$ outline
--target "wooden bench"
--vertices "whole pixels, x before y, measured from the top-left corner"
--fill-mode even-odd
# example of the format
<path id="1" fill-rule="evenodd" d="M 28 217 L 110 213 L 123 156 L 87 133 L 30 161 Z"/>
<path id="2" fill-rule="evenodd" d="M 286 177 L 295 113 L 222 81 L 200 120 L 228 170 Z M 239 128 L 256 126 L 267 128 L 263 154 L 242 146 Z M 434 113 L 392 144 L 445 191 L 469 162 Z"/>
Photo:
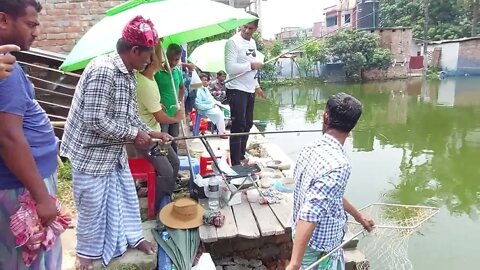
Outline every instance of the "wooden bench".
<path id="1" fill-rule="evenodd" d="M 245 195 L 242 193 L 242 203 L 234 206 L 226 206 L 221 209 L 222 214 L 225 215 L 225 223 L 222 227 L 216 228 L 213 226 L 203 225 L 199 228 L 199 232 L 202 242 L 207 243 L 217 242 L 218 240 L 235 238 L 238 237 L 250 239 L 256 239 L 262 237 L 278 235 L 284 234 L 291 229 L 291 218 L 293 206 L 293 195 L 283 193 L 283 198 L 280 203 L 268 205 L 263 205 L 256 203 L 249 203 Z M 208 209 L 208 203 L 207 198 L 199 201 L 205 209 Z"/>

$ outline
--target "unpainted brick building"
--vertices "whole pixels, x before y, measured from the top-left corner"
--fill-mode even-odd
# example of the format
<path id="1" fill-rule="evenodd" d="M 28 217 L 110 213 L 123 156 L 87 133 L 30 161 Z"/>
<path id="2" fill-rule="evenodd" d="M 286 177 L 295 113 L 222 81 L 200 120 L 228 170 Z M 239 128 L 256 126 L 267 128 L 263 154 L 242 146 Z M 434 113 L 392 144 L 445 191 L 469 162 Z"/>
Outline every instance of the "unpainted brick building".
<path id="1" fill-rule="evenodd" d="M 59 53 L 68 54 L 76 43 L 91 27 L 105 16 L 105 11 L 126 1 L 120 0 L 115 0 L 111 1 L 105 0 L 40 0 L 44 8 L 39 16 L 41 25 L 40 34 L 33 47 Z"/>

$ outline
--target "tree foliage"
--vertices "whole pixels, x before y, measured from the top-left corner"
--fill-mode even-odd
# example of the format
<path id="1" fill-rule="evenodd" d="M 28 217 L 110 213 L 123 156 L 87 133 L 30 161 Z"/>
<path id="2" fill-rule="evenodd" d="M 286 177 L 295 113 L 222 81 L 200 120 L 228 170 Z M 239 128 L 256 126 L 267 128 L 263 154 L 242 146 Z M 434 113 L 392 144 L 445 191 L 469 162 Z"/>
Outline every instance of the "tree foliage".
<path id="1" fill-rule="evenodd" d="M 379 48 L 375 48 L 372 58 L 369 61 L 367 66 L 370 68 L 376 68 L 385 69 L 389 68 L 392 63 L 392 59 L 390 50 L 383 48 L 377 47 Z"/>
<path id="2" fill-rule="evenodd" d="M 351 80 L 360 80 L 362 71 L 366 69 L 375 68 L 387 68 L 391 63 L 390 51 L 379 47 L 378 38 L 375 34 L 365 31 L 361 31 L 350 29 L 346 29 L 340 31 L 328 39 L 326 45 L 329 49 L 329 54 L 334 62 L 338 61 L 344 63 L 344 68 L 347 78 Z"/>
<path id="3" fill-rule="evenodd" d="M 311 41 L 307 44 L 305 46 L 305 54 L 309 61 L 317 61 L 322 63 L 326 63 L 328 51 L 325 42 L 324 42 L 317 39 Z"/>
<path id="4" fill-rule="evenodd" d="M 384 0 L 380 2 L 380 25 L 383 27 L 393 27 L 398 26 L 413 27 L 413 37 L 421 39 L 425 38 L 425 18 L 426 2 L 428 5 L 428 22 L 427 39 L 432 40 L 453 39 L 457 38 L 468 37 L 472 34 L 475 34 L 478 27 L 478 11 L 480 4 L 480 0 L 418 0 Z"/>
<path id="5" fill-rule="evenodd" d="M 283 43 L 281 41 L 277 40 L 275 40 L 272 45 L 272 46 L 269 51 L 269 58 L 271 58 L 276 57 L 282 53 L 283 49 Z"/>
<path id="6" fill-rule="evenodd" d="M 302 58 L 297 61 L 300 71 L 303 71 L 306 77 L 315 76 L 315 71 L 318 63 L 327 63 L 328 50 L 325 42 L 317 39 L 304 39 L 303 42 L 305 44 L 304 49 L 304 54 Z"/>

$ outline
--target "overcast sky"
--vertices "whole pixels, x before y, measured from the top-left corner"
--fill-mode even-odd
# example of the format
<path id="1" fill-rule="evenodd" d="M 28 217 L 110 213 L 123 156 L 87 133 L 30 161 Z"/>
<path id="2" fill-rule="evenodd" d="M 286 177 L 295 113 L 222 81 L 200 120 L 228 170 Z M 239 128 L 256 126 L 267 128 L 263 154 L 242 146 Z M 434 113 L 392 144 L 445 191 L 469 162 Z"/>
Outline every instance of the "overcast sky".
<path id="1" fill-rule="evenodd" d="M 320 21 L 324 21 L 323 9 L 328 6 L 338 3 L 338 0 L 268 0 L 266 1 L 262 1 L 261 12 L 262 27 L 263 29 L 262 33 L 264 38 L 273 38 L 275 33 L 279 33 L 281 27 L 312 27 L 314 22 Z"/>

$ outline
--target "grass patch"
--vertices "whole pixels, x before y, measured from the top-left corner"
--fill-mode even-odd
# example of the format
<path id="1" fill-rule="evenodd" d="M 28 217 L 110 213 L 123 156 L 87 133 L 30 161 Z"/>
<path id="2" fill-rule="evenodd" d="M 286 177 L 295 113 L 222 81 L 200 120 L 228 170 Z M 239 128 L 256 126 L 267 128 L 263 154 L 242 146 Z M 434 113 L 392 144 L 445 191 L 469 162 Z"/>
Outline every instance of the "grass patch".
<path id="1" fill-rule="evenodd" d="M 73 217 L 76 213 L 76 209 L 73 197 L 73 190 L 71 170 L 71 166 L 69 162 L 64 163 L 59 165 L 58 170 L 57 196 L 63 206 L 67 207 L 70 211 Z"/>

